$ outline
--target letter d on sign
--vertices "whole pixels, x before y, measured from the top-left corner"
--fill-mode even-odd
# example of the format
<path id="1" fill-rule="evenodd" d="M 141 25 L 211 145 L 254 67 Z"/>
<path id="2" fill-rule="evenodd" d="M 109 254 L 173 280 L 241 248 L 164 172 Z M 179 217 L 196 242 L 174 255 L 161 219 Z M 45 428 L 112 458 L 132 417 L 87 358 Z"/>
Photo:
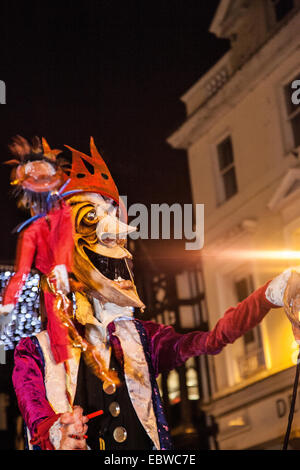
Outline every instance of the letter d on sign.
<path id="1" fill-rule="evenodd" d="M 0 80 L 0 104 L 6 104 L 6 86 L 4 81 Z"/>
<path id="2" fill-rule="evenodd" d="M 287 406 L 285 401 L 282 399 L 277 399 L 276 402 L 277 416 L 280 418 L 284 416 L 285 416 L 287 410 Z"/>

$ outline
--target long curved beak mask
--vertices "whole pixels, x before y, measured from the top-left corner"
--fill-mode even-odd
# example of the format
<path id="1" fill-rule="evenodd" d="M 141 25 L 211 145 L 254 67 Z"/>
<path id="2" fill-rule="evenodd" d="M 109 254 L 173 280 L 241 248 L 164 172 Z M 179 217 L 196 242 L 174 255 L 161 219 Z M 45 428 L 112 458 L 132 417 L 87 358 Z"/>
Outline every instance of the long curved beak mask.
<path id="1" fill-rule="evenodd" d="M 71 207 L 75 231 L 75 246 L 73 268 L 75 277 L 84 285 L 87 292 L 103 302 L 111 302 L 123 307 L 128 306 L 137 307 L 143 309 L 145 306 L 138 296 L 129 264 L 132 256 L 125 247 L 127 235 L 137 229 L 120 221 L 116 215 L 116 209 L 97 193 L 83 193 L 69 198 L 68 203 Z"/>

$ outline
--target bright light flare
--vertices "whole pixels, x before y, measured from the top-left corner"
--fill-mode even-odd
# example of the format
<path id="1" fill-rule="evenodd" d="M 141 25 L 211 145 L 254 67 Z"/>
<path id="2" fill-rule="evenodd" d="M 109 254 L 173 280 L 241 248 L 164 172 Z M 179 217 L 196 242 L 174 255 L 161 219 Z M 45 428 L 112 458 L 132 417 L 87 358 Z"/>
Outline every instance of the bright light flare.
<path id="1" fill-rule="evenodd" d="M 234 250 L 216 251 L 208 250 L 202 252 L 202 256 L 213 256 L 218 258 L 231 259 L 238 259 L 251 260 L 255 259 L 262 260 L 300 260 L 300 251 L 296 250 Z"/>

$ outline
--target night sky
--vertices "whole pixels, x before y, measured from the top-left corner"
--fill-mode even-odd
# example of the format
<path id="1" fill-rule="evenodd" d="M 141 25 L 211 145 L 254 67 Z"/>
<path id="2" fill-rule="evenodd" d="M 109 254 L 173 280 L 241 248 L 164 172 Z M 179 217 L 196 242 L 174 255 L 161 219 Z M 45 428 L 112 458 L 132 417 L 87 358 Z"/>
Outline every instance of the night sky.
<path id="1" fill-rule="evenodd" d="M 7 90 L 7 104 L 0 108 L 1 129 L 0 138 L 1 160 L 9 159 L 7 145 L 16 133 L 30 138 L 34 135 L 45 136 L 52 147 L 63 149 L 64 143 L 88 153 L 90 135 L 94 136 L 97 145 L 110 169 L 121 194 L 127 194 L 129 203 L 142 202 L 148 206 L 152 203 L 190 203 L 191 199 L 186 152 L 173 150 L 166 142 L 166 138 L 185 120 L 185 109 L 179 98 L 228 50 L 228 43 L 207 32 L 219 0 L 210 0 L 128 1 L 99 0 L 75 1 L 65 0 L 60 2 L 34 1 L 19 2 L 5 1 L 1 3 L 1 48 L 0 79 L 5 81 Z M 2 217 L 0 262 L 13 262 L 16 238 L 10 234 L 11 230 L 28 215 L 16 209 L 15 199 L 9 198 L 9 169 L 3 165 L 1 169 L 1 187 L 0 206 Z M 146 242 L 150 252 L 157 260 L 183 256 L 182 248 L 168 250 L 170 242 Z"/>

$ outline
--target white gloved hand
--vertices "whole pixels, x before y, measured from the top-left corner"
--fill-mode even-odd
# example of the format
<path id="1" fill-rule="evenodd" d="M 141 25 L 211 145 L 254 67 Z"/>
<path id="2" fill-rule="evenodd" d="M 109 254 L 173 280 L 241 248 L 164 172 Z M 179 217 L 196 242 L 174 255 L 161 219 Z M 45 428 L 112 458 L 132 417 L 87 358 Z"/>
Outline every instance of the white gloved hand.
<path id="1" fill-rule="evenodd" d="M 56 265 L 53 270 L 51 274 L 54 278 L 55 279 L 55 283 L 56 291 L 61 292 L 64 294 L 68 294 L 70 291 L 69 279 L 68 272 L 65 265 L 61 264 L 63 265 Z"/>
<path id="2" fill-rule="evenodd" d="M 273 279 L 269 284 L 266 290 L 265 295 L 268 300 L 275 305 L 282 307 L 284 306 L 284 301 L 283 301 L 285 289 L 286 289 L 288 281 L 290 278 L 292 271 L 296 271 L 296 272 L 300 273 L 300 268 L 299 266 L 287 269 Z"/>
<path id="3" fill-rule="evenodd" d="M 61 430 L 61 426 L 60 419 L 54 422 L 54 424 L 50 427 L 49 432 L 49 439 L 55 450 L 59 450 L 61 442 L 62 436 Z"/>
<path id="4" fill-rule="evenodd" d="M 15 306 L 14 304 L 7 304 L 5 305 L 1 305 L 0 308 L 0 333 L 2 333 L 3 329 L 11 322 L 12 318 L 12 313 Z"/>

